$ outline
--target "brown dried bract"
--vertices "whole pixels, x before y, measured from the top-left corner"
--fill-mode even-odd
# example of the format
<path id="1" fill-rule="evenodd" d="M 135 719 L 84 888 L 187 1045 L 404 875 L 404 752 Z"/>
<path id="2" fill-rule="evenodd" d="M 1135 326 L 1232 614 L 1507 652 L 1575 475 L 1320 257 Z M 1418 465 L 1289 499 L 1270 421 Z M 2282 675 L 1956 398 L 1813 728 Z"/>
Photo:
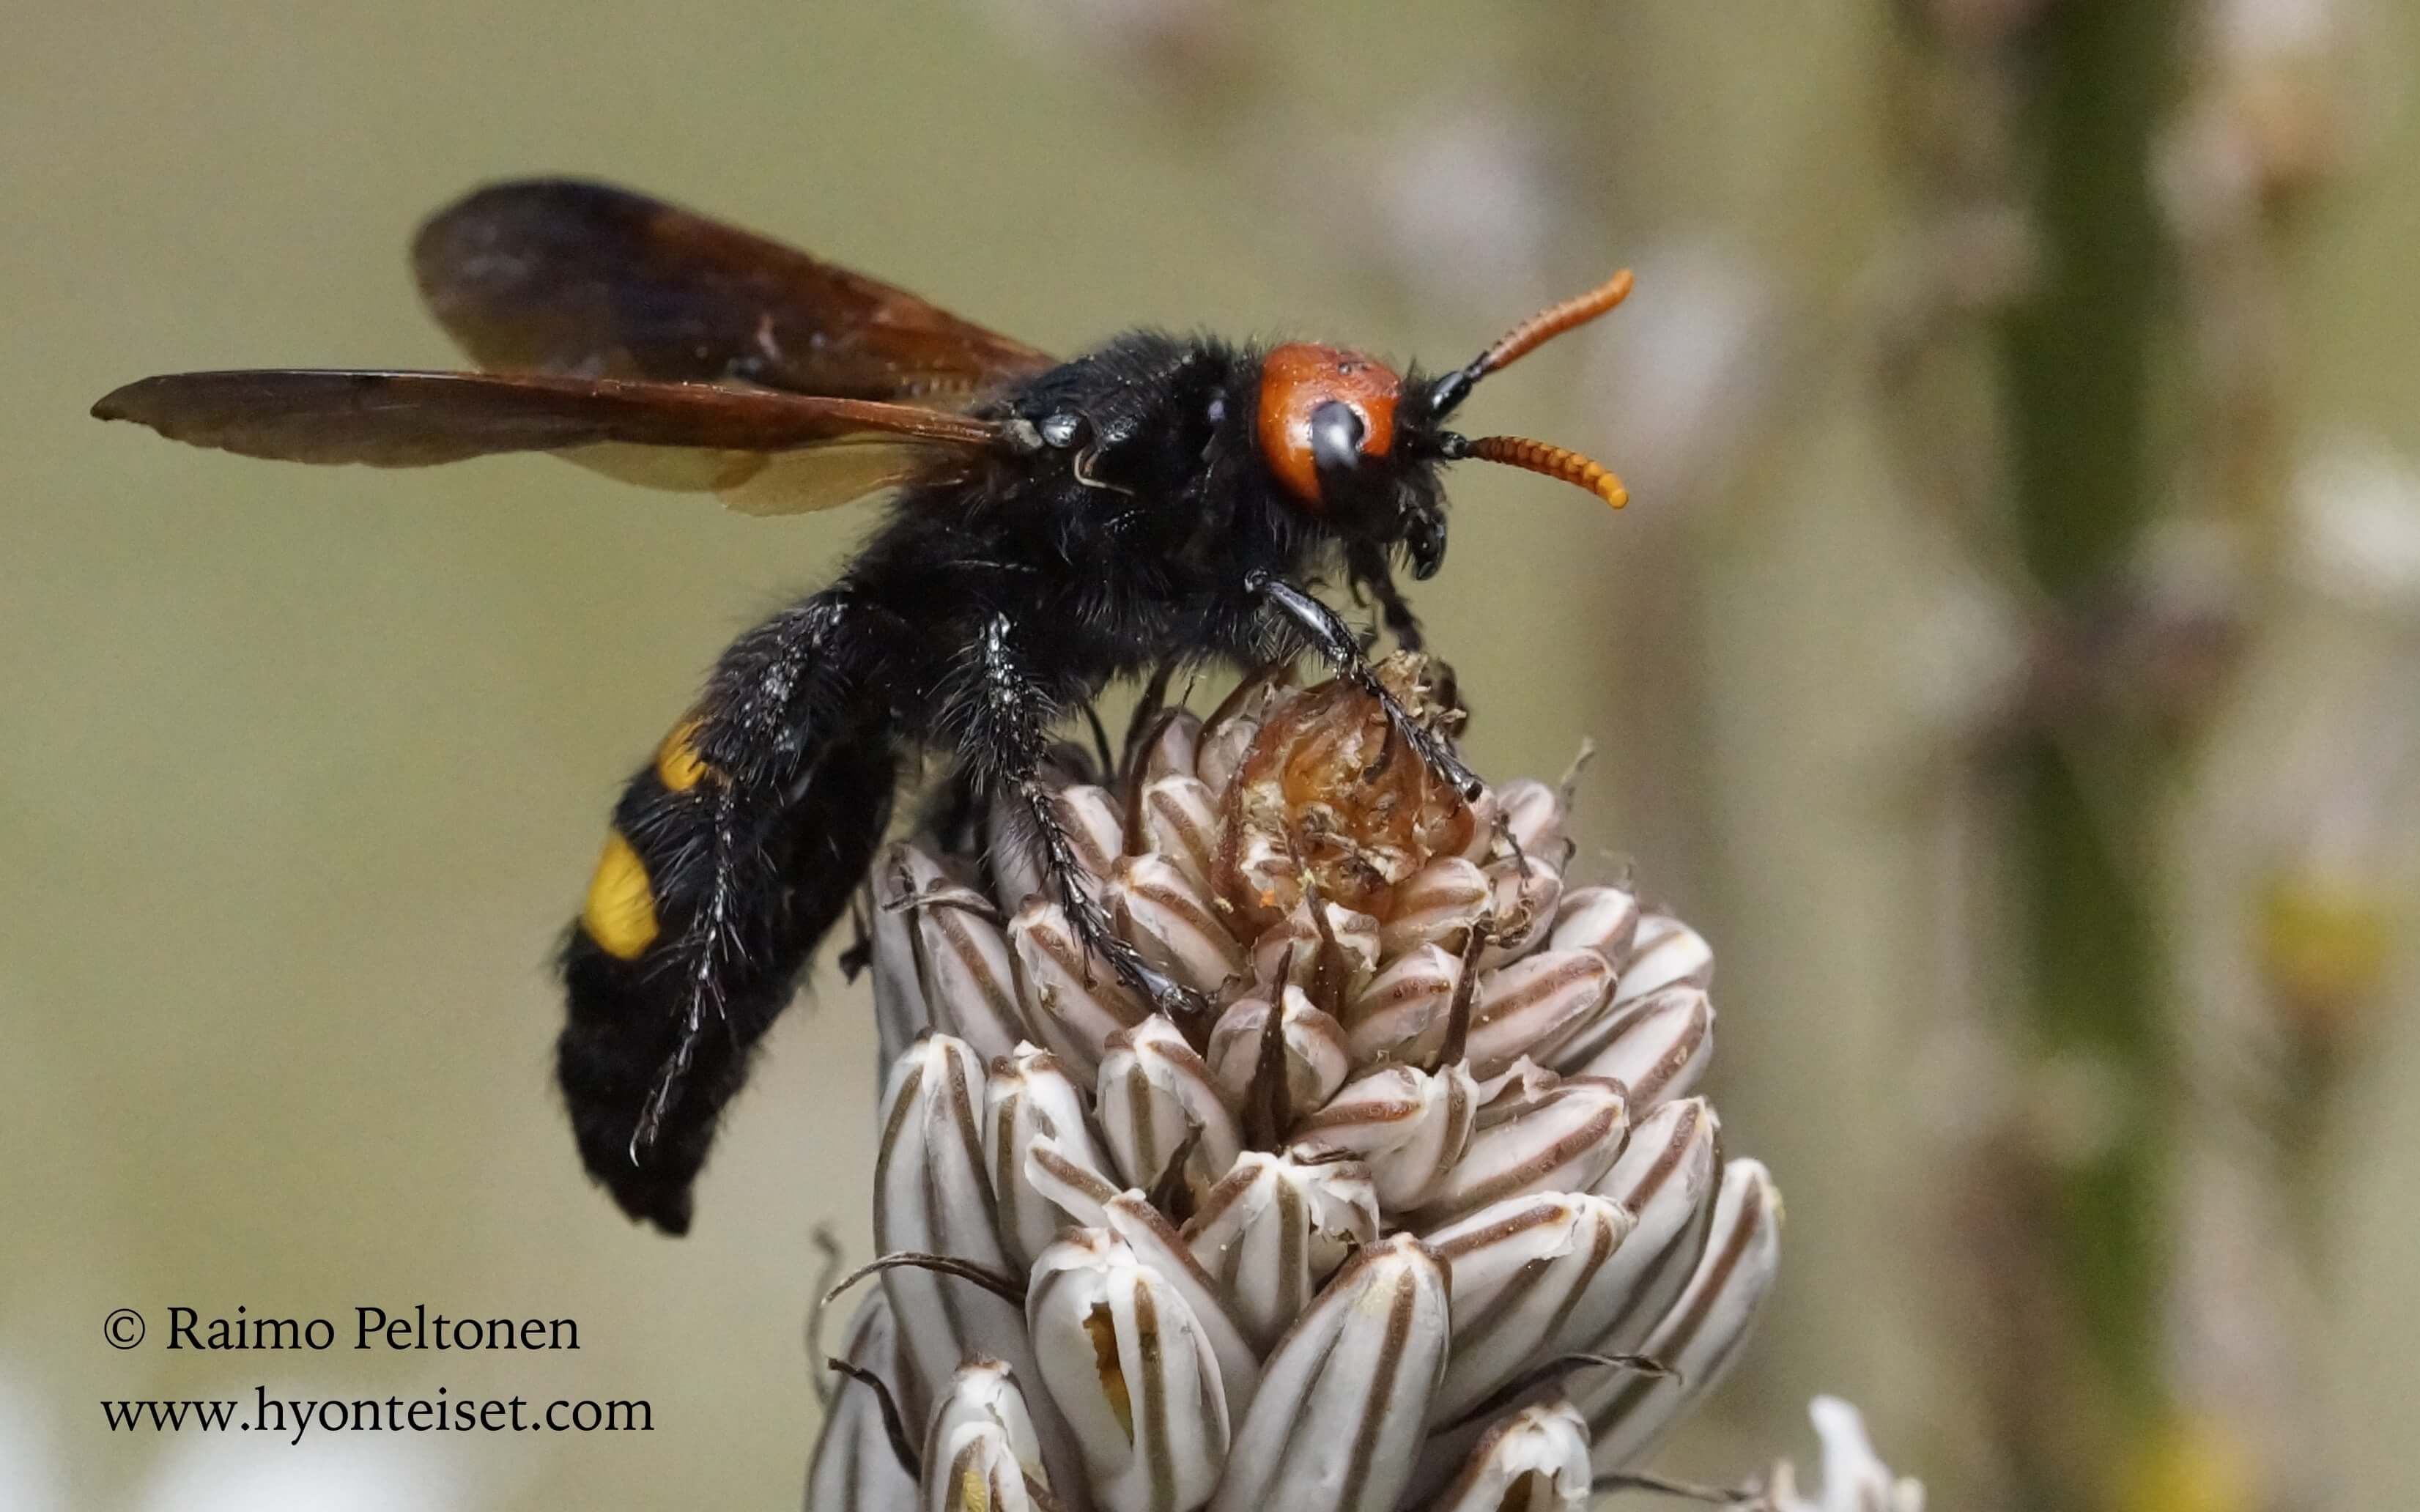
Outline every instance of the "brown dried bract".
<path id="1" fill-rule="evenodd" d="M 1222 902 L 1241 917 L 1248 936 L 1278 922 L 1295 906 L 1307 878 L 1324 901 L 1383 919 L 1392 915 L 1394 889 L 1435 855 L 1460 853 L 1472 838 L 1474 817 L 1456 793 L 1424 764 L 1389 724 L 1377 700 L 1341 679 L 1311 688 L 1279 707 L 1254 738 L 1225 796 L 1224 832 L 1218 859 L 1217 884 Z M 1423 723 L 1444 730 L 1460 721 L 1461 713 L 1439 689 L 1451 686 L 1447 669 L 1418 656 L 1398 653 L 1377 669 L 1381 683 Z"/>

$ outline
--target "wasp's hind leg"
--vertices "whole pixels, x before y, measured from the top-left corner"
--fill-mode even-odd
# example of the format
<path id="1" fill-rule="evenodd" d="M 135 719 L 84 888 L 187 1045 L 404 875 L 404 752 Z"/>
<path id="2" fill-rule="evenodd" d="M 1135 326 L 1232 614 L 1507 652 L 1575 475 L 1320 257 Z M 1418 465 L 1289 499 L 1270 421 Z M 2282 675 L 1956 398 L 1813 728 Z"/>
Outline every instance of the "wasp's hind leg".
<path id="1" fill-rule="evenodd" d="M 1476 801 L 1485 790 L 1482 781 L 1453 751 L 1443 737 L 1421 723 L 1388 692 L 1373 672 L 1358 640 L 1331 608 L 1304 589 L 1270 575 L 1255 574 L 1246 581 L 1246 591 L 1281 617 L 1295 635 L 1327 660 L 1339 674 L 1378 700 L 1395 729 L 1435 773 L 1453 786 L 1466 801 Z"/>
<path id="2" fill-rule="evenodd" d="M 869 691 L 868 639 L 856 633 L 862 613 L 842 594 L 814 595 L 742 637 L 719 662 L 698 711 L 675 730 L 626 790 L 585 906 L 562 952 L 569 1016 L 558 1043 L 557 1071 L 584 1165 L 628 1212 L 676 1234 L 690 1223 L 692 1183 L 706 1158 L 721 1112 L 743 1084 L 753 1047 L 792 997 L 799 973 L 861 879 L 886 823 L 896 775 L 888 717 Z"/>
<path id="3" fill-rule="evenodd" d="M 1034 684 L 1017 661 L 1011 640 L 1012 625 L 1004 614 L 987 622 L 972 659 L 973 686 L 957 689 L 960 758 L 982 784 L 1018 806 L 1030 825 L 1038 859 L 1080 943 L 1191 1036 L 1206 1034 L 1214 1005 L 1207 995 L 1160 972 L 1117 930 L 1093 892 L 1051 790 L 1041 775 L 1058 706 L 1047 690 Z"/>

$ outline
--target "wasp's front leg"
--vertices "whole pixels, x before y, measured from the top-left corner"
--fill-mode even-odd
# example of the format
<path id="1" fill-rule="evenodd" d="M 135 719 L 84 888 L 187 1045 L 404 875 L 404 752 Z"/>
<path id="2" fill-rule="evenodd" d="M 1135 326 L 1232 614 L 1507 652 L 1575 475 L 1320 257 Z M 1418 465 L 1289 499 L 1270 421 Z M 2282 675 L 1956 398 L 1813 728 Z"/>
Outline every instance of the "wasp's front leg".
<path id="1" fill-rule="evenodd" d="M 1386 555 L 1380 548 L 1358 542 L 1347 550 L 1347 562 L 1357 602 L 1364 592 L 1376 604 L 1383 625 L 1403 650 L 1416 653 L 1424 649 L 1424 636 L 1417 616 L 1394 581 Z"/>
<path id="2" fill-rule="evenodd" d="M 1271 575 L 1254 572 L 1244 583 L 1248 594 L 1281 616 L 1293 630 L 1328 661 L 1338 673 L 1377 700 L 1398 733 L 1431 769 L 1454 788 L 1466 802 L 1476 802 L 1484 792 L 1484 783 L 1452 750 L 1444 738 L 1417 719 L 1379 681 L 1353 631 L 1332 609 L 1306 590 Z"/>
<path id="3" fill-rule="evenodd" d="M 971 768 L 980 786 L 1016 802 L 1025 814 L 1041 865 L 1079 942 L 1190 1036 L 1206 1032 L 1214 1005 L 1206 995 L 1159 971 L 1120 933 L 1092 890 L 1053 793 L 1040 776 L 1057 707 L 1048 690 L 1036 684 L 1018 661 L 1012 641 L 1012 624 L 1003 614 L 986 624 L 971 659 L 975 686 L 954 690 L 952 697 L 965 702 L 958 715 L 960 759 Z"/>

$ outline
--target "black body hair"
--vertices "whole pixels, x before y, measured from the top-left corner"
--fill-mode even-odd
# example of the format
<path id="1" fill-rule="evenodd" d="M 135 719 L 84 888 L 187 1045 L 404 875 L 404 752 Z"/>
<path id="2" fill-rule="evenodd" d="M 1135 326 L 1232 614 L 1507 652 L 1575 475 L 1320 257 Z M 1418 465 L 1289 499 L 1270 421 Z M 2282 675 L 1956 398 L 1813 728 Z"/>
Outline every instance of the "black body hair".
<path id="1" fill-rule="evenodd" d="M 840 579 L 747 632 L 719 660 L 697 710 L 693 749 L 710 777 L 685 791 L 669 791 L 652 763 L 633 777 L 616 810 L 615 825 L 643 861 L 659 930 L 634 960 L 610 952 L 575 924 L 560 958 L 571 1005 L 556 1064 L 584 1165 L 630 1215 L 680 1233 L 720 1115 L 744 1081 L 753 1048 L 791 998 L 811 952 L 845 909 L 881 840 L 903 766 L 920 754 L 943 757 L 961 792 L 1030 801 L 1058 720 L 1116 682 L 1171 665 L 1258 665 L 1306 638 L 1265 602 L 1263 585 L 1312 582 L 1342 569 L 1385 605 L 1389 626 L 1409 642 L 1419 632 L 1388 577 L 1387 543 L 1341 531 L 1283 493 L 1260 458 L 1254 417 L 1262 351 L 1149 331 L 1130 333 L 1006 390 L 977 413 L 1025 422 L 1047 439 L 1029 455 L 993 456 L 905 487 Z M 1097 919 L 1073 919 L 1091 946 L 1157 997 L 1180 994 Z M 1411 462 L 1395 485 L 1437 510 L 1434 464 Z M 1053 860 L 1052 819 L 1031 804 L 1045 862 Z M 1418 435 L 1418 391 L 1406 393 L 1406 427 Z"/>

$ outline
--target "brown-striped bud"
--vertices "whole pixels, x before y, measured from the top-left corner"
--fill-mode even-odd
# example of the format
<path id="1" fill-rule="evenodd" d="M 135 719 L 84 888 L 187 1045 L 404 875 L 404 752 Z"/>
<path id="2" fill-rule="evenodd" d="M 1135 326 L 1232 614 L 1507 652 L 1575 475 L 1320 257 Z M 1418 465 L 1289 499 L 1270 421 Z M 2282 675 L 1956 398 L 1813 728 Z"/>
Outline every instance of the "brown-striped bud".
<path id="1" fill-rule="evenodd" d="M 1236 1430 L 1227 1471 L 1211 1503 L 1212 1512 L 1389 1512 L 1410 1477 L 1450 1343 L 1448 1271 L 1435 1253 L 1405 1234 L 1357 1250 L 1284 1336 L 1266 1363 L 1259 1393 Z"/>
<path id="2" fill-rule="evenodd" d="M 1223 1175 L 1242 1148 L 1241 1130 L 1202 1058 L 1166 1018 L 1152 1017 L 1112 1038 L 1098 1077 L 1095 1102 L 1100 1128 L 1126 1184 L 1147 1190 L 1154 1188 L 1187 1144 L 1193 1145 L 1186 1164 L 1187 1182 L 1198 1193 Z"/>
<path id="3" fill-rule="evenodd" d="M 1192 1512 L 1206 1501 L 1228 1458 L 1230 1424 L 1217 1360 L 1187 1301 L 1157 1270 L 1139 1260 L 1126 1244 L 1102 1229 L 1074 1229 L 1044 1251 L 1034 1266 L 1025 1311 L 1042 1377 L 1079 1447 L 1096 1503 L 1108 1512 Z"/>

